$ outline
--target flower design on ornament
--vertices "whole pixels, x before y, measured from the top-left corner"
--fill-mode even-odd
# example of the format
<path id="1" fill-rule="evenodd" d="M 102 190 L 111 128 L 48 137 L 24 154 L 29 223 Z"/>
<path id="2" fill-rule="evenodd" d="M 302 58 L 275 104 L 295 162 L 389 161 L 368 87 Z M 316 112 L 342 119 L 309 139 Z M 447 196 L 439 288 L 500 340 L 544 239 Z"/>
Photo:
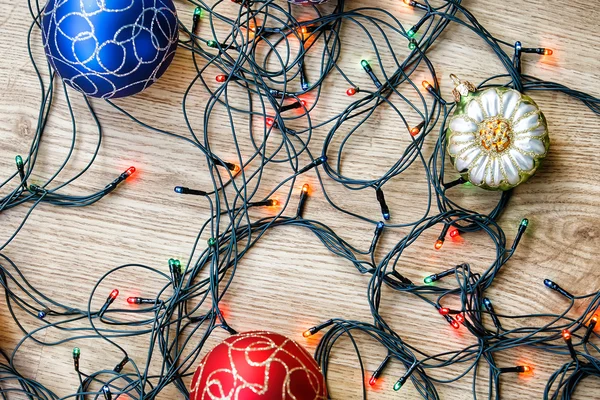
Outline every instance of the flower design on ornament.
<path id="1" fill-rule="evenodd" d="M 457 170 L 472 184 L 491 190 L 508 190 L 523 182 L 535 173 L 541 161 L 547 154 L 549 147 L 548 127 L 544 116 L 534 101 L 529 97 L 513 89 L 499 87 L 468 94 L 458 103 L 456 112 L 450 121 L 447 141 L 449 153 Z"/>

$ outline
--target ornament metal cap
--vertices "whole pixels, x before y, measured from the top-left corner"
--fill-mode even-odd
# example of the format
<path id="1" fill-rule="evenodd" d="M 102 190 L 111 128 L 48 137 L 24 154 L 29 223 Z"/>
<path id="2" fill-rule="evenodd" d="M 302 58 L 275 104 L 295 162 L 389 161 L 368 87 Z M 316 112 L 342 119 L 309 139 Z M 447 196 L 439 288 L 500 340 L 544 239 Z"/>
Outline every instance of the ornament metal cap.
<path id="1" fill-rule="evenodd" d="M 455 87 L 452 92 L 456 102 L 460 101 L 462 96 L 467 96 L 468 94 L 477 90 L 475 86 L 471 82 L 467 81 L 462 81 L 454 74 L 450 74 L 450 78 L 454 81 Z"/>

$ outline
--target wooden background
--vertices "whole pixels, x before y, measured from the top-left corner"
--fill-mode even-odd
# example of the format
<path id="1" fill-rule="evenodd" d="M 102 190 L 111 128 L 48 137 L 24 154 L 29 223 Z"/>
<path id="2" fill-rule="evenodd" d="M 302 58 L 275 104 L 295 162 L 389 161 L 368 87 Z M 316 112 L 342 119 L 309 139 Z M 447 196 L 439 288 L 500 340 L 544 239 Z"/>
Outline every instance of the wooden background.
<path id="1" fill-rule="evenodd" d="M 188 144 L 142 129 L 101 101 L 94 102 L 104 129 L 102 149 L 92 168 L 65 191 L 74 194 L 94 193 L 132 164 L 140 171 L 108 197 L 91 207 L 72 209 L 40 205 L 5 253 L 18 264 L 34 285 L 61 302 L 82 308 L 95 282 L 108 270 L 130 261 L 168 270 L 167 259 L 174 256 L 186 261 L 199 225 L 210 216 L 206 201 L 173 194 L 173 185 L 211 188 L 204 157 Z M 532 221 L 517 253 L 488 292 L 500 314 L 559 312 L 566 306 L 564 299 L 543 287 L 542 280 L 549 277 L 579 295 L 599 290 L 598 260 L 600 256 L 600 136 L 600 119 L 579 103 L 559 94 L 532 93 L 545 113 L 551 128 L 551 152 L 545 165 L 530 182 L 518 188 L 500 222 L 510 241 L 522 216 Z M 350 264 L 331 255 L 309 231 L 286 227 L 269 233 L 240 263 L 235 281 L 222 304 L 229 322 L 238 331 L 265 329 L 288 335 L 314 350 L 318 339 L 305 340 L 300 335 L 304 329 L 332 317 L 370 321 L 366 297 L 367 277 L 360 276 Z M 498 1 L 468 0 L 464 3 L 494 35 L 511 42 L 521 40 L 528 47 L 546 46 L 555 50 L 553 57 L 524 56 L 524 72 L 599 96 L 600 90 L 599 2 L 580 0 L 514 0 Z M 26 49 L 26 36 L 31 20 L 25 3 L 3 1 L 0 5 L 0 172 L 2 180 L 14 172 L 14 155 L 27 152 L 36 126 L 40 92 Z M 76 345 L 82 349 L 82 370 L 90 372 L 113 367 L 121 358 L 104 343 L 89 340 L 44 347 L 26 341 L 17 356 L 17 364 L 25 375 L 36 379 L 63 396 L 74 392 L 77 386 L 70 350 Z M 469 335 L 455 332 L 419 300 L 386 291 L 381 312 L 405 340 L 433 353 L 462 348 L 474 341 Z M 188 53 L 180 50 L 171 68 L 159 82 L 142 95 L 118 102 L 142 121 L 186 135 L 181 112 L 181 95 L 194 73 Z M 482 41 L 465 29 L 452 24 L 429 54 L 442 79 L 442 93 L 450 98 L 449 72 L 477 82 L 503 69 Z M 490 241 L 483 234 L 465 235 L 460 241 L 448 242 L 439 253 L 432 248 L 438 232 L 429 232 L 406 251 L 400 266 L 404 274 L 414 280 L 459 262 L 470 262 L 475 270 L 487 268 L 494 256 Z M 503 399 L 540 399 L 548 376 L 568 359 L 525 349 L 496 354 L 499 367 L 527 362 L 536 369 L 532 376 L 507 375 L 501 378 Z M 356 140 L 348 151 L 353 163 L 344 171 L 353 176 L 382 173 L 379 163 L 392 162 L 398 155 L 397 122 L 383 114 L 365 140 Z M 58 92 L 32 181 L 48 177 L 63 161 L 73 135 L 63 93 Z M 385 187 L 394 223 L 410 222 L 422 214 L 426 191 L 422 171 L 415 169 Z M 320 189 L 313 191 L 305 216 L 322 221 L 351 243 L 365 249 L 370 241 L 373 227 L 334 211 L 324 200 Z M 361 373 L 348 342 L 342 342 L 333 354 L 329 384 L 333 399 L 359 399 Z M 81 98 L 73 96 L 79 131 L 74 158 L 57 182 L 68 180 L 88 162 L 98 136 Z M 123 296 L 152 293 L 163 283 L 140 272 L 113 276 L 99 288 L 99 304 L 112 287 L 119 287 Z M 371 193 L 350 193 L 327 181 L 327 189 L 337 203 L 377 220 L 381 218 Z M 318 122 L 347 106 L 346 85 L 339 80 L 326 83 L 321 101 L 311 115 Z M 390 388 L 405 369 L 393 362 L 384 375 L 383 384 L 369 391 L 369 399 L 417 399 L 416 391 L 409 384 L 397 394 Z M 0 346 L 9 352 L 23 336 L 8 313 L 3 295 L 0 301 Z M 465 204 L 476 204 L 485 211 L 498 197 L 475 188 L 457 188 L 454 195 Z M 455 383 L 437 386 L 442 399 L 472 399 L 471 375 Z M 26 206 L 0 213 L 0 242 L 4 242 L 23 219 Z M 209 134 L 223 159 L 234 159 L 228 127 L 215 125 Z M 381 0 L 377 3 L 411 26 L 419 16 L 399 0 Z M 384 358 L 384 351 L 365 338 L 360 344 L 369 372 Z M 355 65 L 365 51 L 347 35 L 341 65 Z M 199 127 L 207 94 L 198 88 L 190 98 L 193 122 Z M 146 337 L 120 342 L 140 364 L 146 355 Z M 597 398 L 598 380 L 582 383 L 577 399 Z M 404 230 L 385 231 L 381 248 L 388 249 L 405 234 Z M 54 343 L 68 336 L 63 332 L 48 329 L 39 338 Z M 369 82 L 359 68 L 347 70 L 360 86 L 369 87 Z M 460 372 L 458 368 L 431 371 L 431 376 L 448 378 Z M 38 32 L 33 37 L 35 58 L 43 62 Z M 320 149 L 325 130 L 316 130 L 312 149 Z M 290 173 L 275 171 L 268 177 L 274 184 Z M 39 321 L 22 317 L 28 330 L 40 326 Z M 161 399 L 179 398 L 171 387 L 163 392 Z M 192 11 L 182 0 L 178 0 L 180 16 Z M 348 1 L 350 8 L 370 4 L 367 0 Z M 226 336 L 218 332 L 206 349 Z M 528 323 L 505 320 L 507 328 Z M 481 379 L 479 395 L 484 396 L 486 379 Z M 249 143 L 242 142 L 242 152 L 250 153 Z M 317 179 L 312 171 L 306 179 L 313 184 Z M 425 147 L 431 149 L 434 139 L 432 134 Z"/>

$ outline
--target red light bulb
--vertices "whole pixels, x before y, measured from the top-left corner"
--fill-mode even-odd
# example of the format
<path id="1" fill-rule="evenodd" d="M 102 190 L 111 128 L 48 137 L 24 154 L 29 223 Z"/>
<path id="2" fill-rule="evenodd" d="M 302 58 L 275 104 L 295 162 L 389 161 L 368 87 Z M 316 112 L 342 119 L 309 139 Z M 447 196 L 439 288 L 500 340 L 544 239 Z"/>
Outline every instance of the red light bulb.
<path id="1" fill-rule="evenodd" d="M 346 94 L 349 96 L 354 96 L 357 92 L 356 88 L 352 87 L 348 89 L 347 88 Z"/>
<path id="2" fill-rule="evenodd" d="M 119 294 L 119 290 L 117 289 L 113 289 L 110 294 L 109 297 L 113 300 L 117 298 Z"/>
<path id="3" fill-rule="evenodd" d="M 372 376 L 369 381 L 369 385 L 371 386 L 375 386 L 377 382 L 377 378 L 373 376 Z"/>
<path id="4" fill-rule="evenodd" d="M 451 326 L 455 329 L 459 329 L 460 327 L 459 323 L 457 321 L 453 320 L 452 319 Z"/>
<path id="5" fill-rule="evenodd" d="M 128 177 L 132 175 L 132 174 L 136 172 L 136 168 L 132 166 L 128 168 L 125 172 L 126 177 Z"/>
<path id="6" fill-rule="evenodd" d="M 465 319 L 463 315 L 461 314 L 457 314 L 455 318 L 458 322 L 463 323 L 465 322 Z"/>
<path id="7" fill-rule="evenodd" d="M 227 75 L 219 74 L 221 75 L 217 75 L 215 78 L 217 82 L 222 83 L 226 81 L 227 79 Z"/>
<path id="8" fill-rule="evenodd" d="M 571 335 L 570 331 L 565 329 L 565 330 L 562 331 L 562 335 L 564 340 L 567 341 L 571 340 Z"/>
<path id="9" fill-rule="evenodd" d="M 304 100 L 300 100 L 301 105 L 305 108 L 307 107 L 307 102 Z"/>
<path id="10" fill-rule="evenodd" d="M 269 127 L 273 127 L 274 123 L 275 122 L 273 118 L 267 117 L 265 121 L 267 126 Z"/>
<path id="11" fill-rule="evenodd" d="M 458 237 L 460 233 L 458 229 L 454 228 L 452 228 L 449 234 L 451 238 L 454 238 Z"/>
<path id="12" fill-rule="evenodd" d="M 133 297 L 128 297 L 127 300 L 128 303 L 131 304 L 137 304 L 137 298 Z"/>
<path id="13" fill-rule="evenodd" d="M 450 312 L 449 308 L 441 307 L 443 308 L 439 308 L 439 310 L 438 310 L 441 315 L 448 315 Z"/>

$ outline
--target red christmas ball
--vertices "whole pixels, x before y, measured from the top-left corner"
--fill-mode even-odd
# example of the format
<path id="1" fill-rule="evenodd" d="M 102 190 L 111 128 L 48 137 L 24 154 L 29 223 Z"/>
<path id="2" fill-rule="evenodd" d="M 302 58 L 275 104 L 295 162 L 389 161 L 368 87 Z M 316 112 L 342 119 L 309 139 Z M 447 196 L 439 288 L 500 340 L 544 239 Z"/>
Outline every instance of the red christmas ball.
<path id="1" fill-rule="evenodd" d="M 206 355 L 198 367 L 193 377 L 191 387 L 190 400 L 312 400 L 327 400 L 325 380 L 317 364 L 311 355 L 296 342 L 284 336 L 275 333 L 258 331 L 232 335 L 219 344 Z"/>

